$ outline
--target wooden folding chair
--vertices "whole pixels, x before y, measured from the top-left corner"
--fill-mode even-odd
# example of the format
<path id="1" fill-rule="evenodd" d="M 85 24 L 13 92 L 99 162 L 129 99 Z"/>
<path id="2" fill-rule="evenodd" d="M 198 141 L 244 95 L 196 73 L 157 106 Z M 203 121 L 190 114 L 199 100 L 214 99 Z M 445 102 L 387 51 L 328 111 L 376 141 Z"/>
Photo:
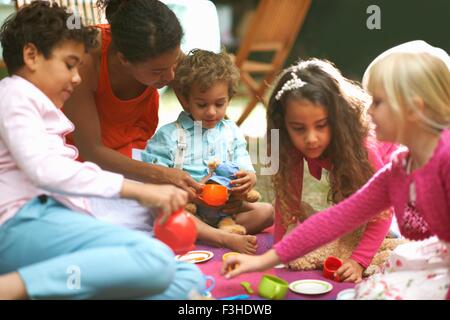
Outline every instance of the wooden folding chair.
<path id="1" fill-rule="evenodd" d="M 241 80 L 250 92 L 250 100 L 237 122 L 238 126 L 242 124 L 260 100 L 266 107 L 267 105 L 264 96 L 269 84 L 281 69 L 296 39 L 311 4 L 311 0 L 261 0 L 255 12 L 250 21 L 249 26 L 242 40 L 235 58 L 235 64 L 239 68 L 241 75 Z M 264 62 L 256 61 L 254 58 L 250 59 L 250 55 L 257 53 L 272 53 L 271 62 Z M 258 81 L 254 77 L 259 75 L 262 80 Z"/>
<path id="2" fill-rule="evenodd" d="M 106 18 L 103 11 L 98 9 L 96 5 L 96 0 L 52 0 L 52 2 L 56 2 L 60 5 L 68 8 L 81 17 L 84 25 L 92 25 L 102 23 L 107 23 Z M 32 2 L 32 0 L 16 0 L 16 8 L 19 9 L 22 5 L 28 4 Z"/>

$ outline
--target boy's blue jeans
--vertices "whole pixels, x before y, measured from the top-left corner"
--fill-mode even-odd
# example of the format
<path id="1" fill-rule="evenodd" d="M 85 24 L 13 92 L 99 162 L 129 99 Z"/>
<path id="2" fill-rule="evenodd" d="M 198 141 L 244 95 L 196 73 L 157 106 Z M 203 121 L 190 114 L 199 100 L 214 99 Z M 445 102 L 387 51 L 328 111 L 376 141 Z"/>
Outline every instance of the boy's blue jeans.
<path id="1" fill-rule="evenodd" d="M 16 215 L 0 227 L 0 274 L 18 271 L 25 285 L 28 294 L 31 299 L 186 299 L 191 290 L 203 291 L 205 287 L 205 280 L 198 268 L 194 265 L 176 261 L 171 250 L 164 244 L 139 232 L 101 222 L 87 215 L 75 212 L 50 198 L 40 200 L 35 198 L 22 207 Z"/>

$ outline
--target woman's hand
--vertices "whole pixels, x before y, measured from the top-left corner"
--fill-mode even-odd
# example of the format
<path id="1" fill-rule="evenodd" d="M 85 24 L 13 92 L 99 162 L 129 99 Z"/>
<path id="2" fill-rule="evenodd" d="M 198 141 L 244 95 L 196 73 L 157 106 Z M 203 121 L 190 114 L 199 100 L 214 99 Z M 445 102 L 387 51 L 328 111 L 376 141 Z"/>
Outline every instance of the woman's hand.
<path id="1" fill-rule="evenodd" d="M 197 196 L 197 194 L 201 192 L 204 186 L 204 185 L 195 181 L 189 174 L 184 171 L 178 169 L 172 168 L 168 168 L 161 166 L 156 166 L 159 173 L 158 177 L 154 177 L 153 181 L 158 183 L 169 184 L 176 186 L 184 190 L 188 193 L 189 199 L 194 200 Z"/>
<path id="2" fill-rule="evenodd" d="M 231 193 L 238 195 L 238 196 L 242 196 L 246 194 L 253 188 L 256 183 L 256 174 L 252 172 L 240 171 L 235 174 L 235 175 L 237 179 L 231 181 L 230 183 L 232 186 L 236 186 L 231 189 Z"/>
<path id="3" fill-rule="evenodd" d="M 341 281 L 346 282 L 352 282 L 359 283 L 362 279 L 362 274 L 364 270 L 364 267 L 359 264 L 359 263 L 352 259 L 348 259 L 344 261 L 342 266 L 337 270 L 335 275 L 338 276 Z"/>
<path id="4" fill-rule="evenodd" d="M 230 257 L 224 261 L 221 270 L 221 274 L 225 276 L 225 278 L 229 279 L 234 277 L 240 274 L 249 272 L 258 271 L 263 271 L 268 269 L 280 263 L 280 259 L 273 248 L 262 255 L 256 256 L 241 254 Z"/>

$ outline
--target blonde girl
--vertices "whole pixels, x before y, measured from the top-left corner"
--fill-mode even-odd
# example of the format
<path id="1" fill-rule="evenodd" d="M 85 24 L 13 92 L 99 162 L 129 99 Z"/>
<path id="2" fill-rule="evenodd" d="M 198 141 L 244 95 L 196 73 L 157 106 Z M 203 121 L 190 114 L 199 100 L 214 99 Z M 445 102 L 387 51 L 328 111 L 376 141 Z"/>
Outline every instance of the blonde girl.
<path id="1" fill-rule="evenodd" d="M 281 262 L 286 262 L 303 255 L 363 224 L 381 211 L 393 205 L 402 235 L 410 239 L 423 241 L 399 246 L 390 258 L 383 273 L 370 278 L 356 287 L 356 299 L 450 299 L 448 289 L 450 281 L 449 270 L 450 260 L 448 251 L 450 239 L 450 135 L 448 128 L 450 121 L 450 59 L 447 53 L 422 41 L 414 41 L 391 49 L 376 58 L 367 69 L 363 83 L 374 99 L 369 110 L 375 124 L 378 139 L 404 144 L 409 150 L 400 152 L 380 170 L 357 192 L 337 205 L 311 217 L 262 256 L 253 257 L 242 255 L 228 259 L 223 268 L 224 274 L 228 265 L 239 263 L 238 267 L 225 276 L 232 277 L 245 272 L 267 269 Z"/>

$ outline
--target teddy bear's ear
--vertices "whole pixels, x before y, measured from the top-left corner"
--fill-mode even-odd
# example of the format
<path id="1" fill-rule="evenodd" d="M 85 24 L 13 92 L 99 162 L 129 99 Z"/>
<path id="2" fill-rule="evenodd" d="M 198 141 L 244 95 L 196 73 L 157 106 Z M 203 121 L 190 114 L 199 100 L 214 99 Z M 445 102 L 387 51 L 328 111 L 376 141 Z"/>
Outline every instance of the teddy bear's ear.
<path id="1" fill-rule="evenodd" d="M 216 158 L 209 160 L 207 163 L 207 165 L 210 170 L 210 172 L 216 171 L 215 170 L 219 165 L 221 161 L 219 160 L 221 159 Z"/>

